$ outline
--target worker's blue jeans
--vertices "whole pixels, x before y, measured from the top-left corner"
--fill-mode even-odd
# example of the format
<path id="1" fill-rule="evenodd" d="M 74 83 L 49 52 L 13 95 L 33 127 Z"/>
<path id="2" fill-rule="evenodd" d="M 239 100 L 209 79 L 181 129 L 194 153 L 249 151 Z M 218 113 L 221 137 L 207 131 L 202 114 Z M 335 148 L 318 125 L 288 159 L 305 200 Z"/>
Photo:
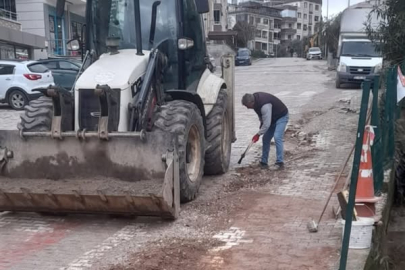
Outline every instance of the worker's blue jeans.
<path id="1" fill-rule="evenodd" d="M 278 119 L 276 123 L 272 124 L 265 134 L 263 135 L 262 142 L 263 142 L 261 163 L 268 164 L 268 159 L 270 148 L 270 144 L 273 137 L 274 137 L 276 148 L 276 163 L 283 163 L 284 161 L 283 157 L 284 157 L 283 141 L 285 129 L 289 120 L 289 113 Z"/>

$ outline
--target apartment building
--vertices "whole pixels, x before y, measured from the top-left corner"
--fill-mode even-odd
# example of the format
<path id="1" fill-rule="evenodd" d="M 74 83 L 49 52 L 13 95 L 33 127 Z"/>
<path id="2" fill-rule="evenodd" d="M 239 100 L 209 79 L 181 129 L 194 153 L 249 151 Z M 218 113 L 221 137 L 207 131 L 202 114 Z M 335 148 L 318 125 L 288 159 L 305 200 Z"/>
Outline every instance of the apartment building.
<path id="1" fill-rule="evenodd" d="M 12 58 L 36 59 L 47 58 L 48 56 L 63 55 L 69 54 L 66 48 L 67 41 L 74 37 L 80 37 L 82 33 L 81 29 L 85 22 L 85 0 L 72 0 L 66 1 L 64 15 L 60 18 L 56 13 L 56 0 L 0 0 L 0 59 L 14 59 Z"/>
<path id="2" fill-rule="evenodd" d="M 203 15 L 204 25 L 205 31 L 205 35 L 207 39 L 224 36 L 229 28 L 228 23 L 228 0 L 209 0 L 210 9 L 209 13 Z"/>
<path id="3" fill-rule="evenodd" d="M 284 5 L 296 7 L 296 12 L 297 18 L 295 39 L 299 39 L 306 36 L 311 36 L 319 30 L 319 24 L 322 19 L 322 0 L 286 0 Z"/>
<path id="4" fill-rule="evenodd" d="M 244 21 L 253 26 L 255 30 L 254 36 L 254 40 L 251 41 L 248 47 L 252 50 L 261 51 L 268 55 L 275 53 L 275 46 L 280 43 L 281 35 L 282 18 L 280 13 L 281 9 L 279 8 L 267 6 L 254 1 L 248 1 L 235 6 L 229 11 L 230 21 L 235 22 Z"/>
<path id="5" fill-rule="evenodd" d="M 18 20 L 22 27 L 23 31 L 40 36 L 45 38 L 45 49 L 39 50 L 35 50 L 34 58 L 47 58 L 48 56 L 67 55 L 69 54 L 66 48 L 67 41 L 74 37 L 81 37 L 81 29 L 85 22 L 85 10 L 86 0 L 70 0 L 65 2 L 65 14 L 61 17 L 57 16 L 56 11 L 56 0 L 15 0 L 14 3 L 16 12 L 18 16 Z"/>
<path id="6" fill-rule="evenodd" d="M 287 6 L 282 6 L 281 17 L 282 15 L 281 34 L 281 40 L 282 42 L 296 39 L 300 40 L 302 36 L 301 34 L 297 34 L 298 28 L 298 26 L 300 26 L 297 21 L 297 8 L 296 6 L 292 6 L 286 5 Z"/>
<path id="7" fill-rule="evenodd" d="M 45 38 L 41 36 L 25 32 L 22 24 L 20 20 L 21 18 L 17 12 L 16 5 L 14 0 L 1 0 L 0 3 L 0 59 L 18 59 L 25 60 L 34 58 L 34 51 L 37 49 L 43 49 L 45 46 Z"/>

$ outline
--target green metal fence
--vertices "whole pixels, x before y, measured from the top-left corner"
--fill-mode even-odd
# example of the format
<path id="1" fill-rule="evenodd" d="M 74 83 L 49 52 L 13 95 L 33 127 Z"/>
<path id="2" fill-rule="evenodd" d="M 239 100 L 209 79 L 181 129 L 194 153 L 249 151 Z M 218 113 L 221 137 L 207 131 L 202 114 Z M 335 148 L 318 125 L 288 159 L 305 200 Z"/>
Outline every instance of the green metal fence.
<path id="1" fill-rule="evenodd" d="M 380 78 L 376 77 L 373 82 L 369 81 L 365 81 L 362 86 L 363 91 L 358 126 L 351 178 L 348 204 L 345 215 L 346 219 L 342 244 L 340 263 L 339 270 L 346 270 L 347 260 L 355 200 L 361 155 L 361 151 L 363 142 L 363 137 L 366 124 L 369 98 L 371 92 L 373 96 L 371 108 L 371 119 L 370 123 L 374 128 L 375 135 L 374 144 L 372 148 L 373 171 L 375 192 L 377 196 L 381 193 L 381 190 L 384 179 L 384 168 L 391 165 L 394 159 L 395 145 L 395 122 L 398 115 L 397 96 L 397 66 L 388 69 L 384 83 L 381 87 L 386 89 L 380 95 Z"/>

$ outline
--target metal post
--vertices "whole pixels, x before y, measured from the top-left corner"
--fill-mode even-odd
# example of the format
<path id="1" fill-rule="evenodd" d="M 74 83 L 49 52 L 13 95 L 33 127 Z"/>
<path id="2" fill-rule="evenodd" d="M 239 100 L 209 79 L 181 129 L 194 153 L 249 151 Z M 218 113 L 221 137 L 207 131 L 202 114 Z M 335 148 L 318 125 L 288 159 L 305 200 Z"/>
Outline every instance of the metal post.
<path id="1" fill-rule="evenodd" d="M 357 184 L 361 155 L 363 139 L 366 122 L 366 117 L 367 113 L 370 90 L 371 86 L 371 82 L 368 80 L 363 83 L 363 91 L 362 96 L 361 107 L 359 117 L 357 136 L 356 140 L 354 157 L 351 178 L 348 203 L 346 211 L 346 217 L 344 231 L 344 235 L 342 244 L 340 261 L 339 270 L 346 270 L 347 259 L 348 255 L 349 243 L 351 231 L 353 214 L 354 210 L 356 189 L 357 189 Z"/>
<path id="2" fill-rule="evenodd" d="M 234 71 L 235 59 L 234 55 L 229 54 L 225 55 L 221 58 L 222 64 L 221 62 L 222 70 L 222 76 L 225 81 L 227 87 L 228 99 L 228 115 L 232 133 L 232 141 L 234 142 L 236 141 L 235 114 L 235 106 L 234 108 L 235 100 L 235 75 Z"/>
<path id="3" fill-rule="evenodd" d="M 327 60 L 328 52 L 328 50 L 327 52 L 328 48 L 327 46 L 326 33 L 325 36 L 325 57 Z M 326 21 L 330 20 L 329 19 L 329 0 L 327 0 L 327 8 Z"/>
<path id="4" fill-rule="evenodd" d="M 375 127 L 374 129 L 375 135 L 374 143 L 371 149 L 372 153 L 372 157 L 374 185 L 375 193 L 377 196 L 380 192 L 382 185 L 384 176 L 383 169 L 383 155 L 382 146 L 383 148 L 382 139 L 382 127 L 380 119 L 378 102 L 379 96 L 378 98 L 380 76 L 376 76 L 374 80 L 372 108 L 371 125 Z"/>

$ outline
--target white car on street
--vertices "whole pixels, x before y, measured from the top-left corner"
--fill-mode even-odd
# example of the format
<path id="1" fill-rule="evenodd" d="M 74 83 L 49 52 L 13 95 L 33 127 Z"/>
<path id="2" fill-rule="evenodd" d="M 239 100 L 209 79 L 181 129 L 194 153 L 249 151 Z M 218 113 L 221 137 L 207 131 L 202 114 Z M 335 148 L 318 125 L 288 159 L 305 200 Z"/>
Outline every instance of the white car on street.
<path id="1" fill-rule="evenodd" d="M 21 110 L 27 105 L 30 100 L 37 98 L 42 94 L 31 90 L 38 88 L 44 88 L 54 84 L 54 80 L 51 71 L 46 67 L 33 61 L 24 61 L 2 60 L 0 62 L 0 101 L 7 103 L 14 109 Z"/>
<path id="2" fill-rule="evenodd" d="M 313 47 L 311 48 L 310 48 L 307 54 L 307 55 L 306 59 L 308 60 L 317 59 L 322 60 L 322 52 L 320 48 L 318 47 Z"/>

